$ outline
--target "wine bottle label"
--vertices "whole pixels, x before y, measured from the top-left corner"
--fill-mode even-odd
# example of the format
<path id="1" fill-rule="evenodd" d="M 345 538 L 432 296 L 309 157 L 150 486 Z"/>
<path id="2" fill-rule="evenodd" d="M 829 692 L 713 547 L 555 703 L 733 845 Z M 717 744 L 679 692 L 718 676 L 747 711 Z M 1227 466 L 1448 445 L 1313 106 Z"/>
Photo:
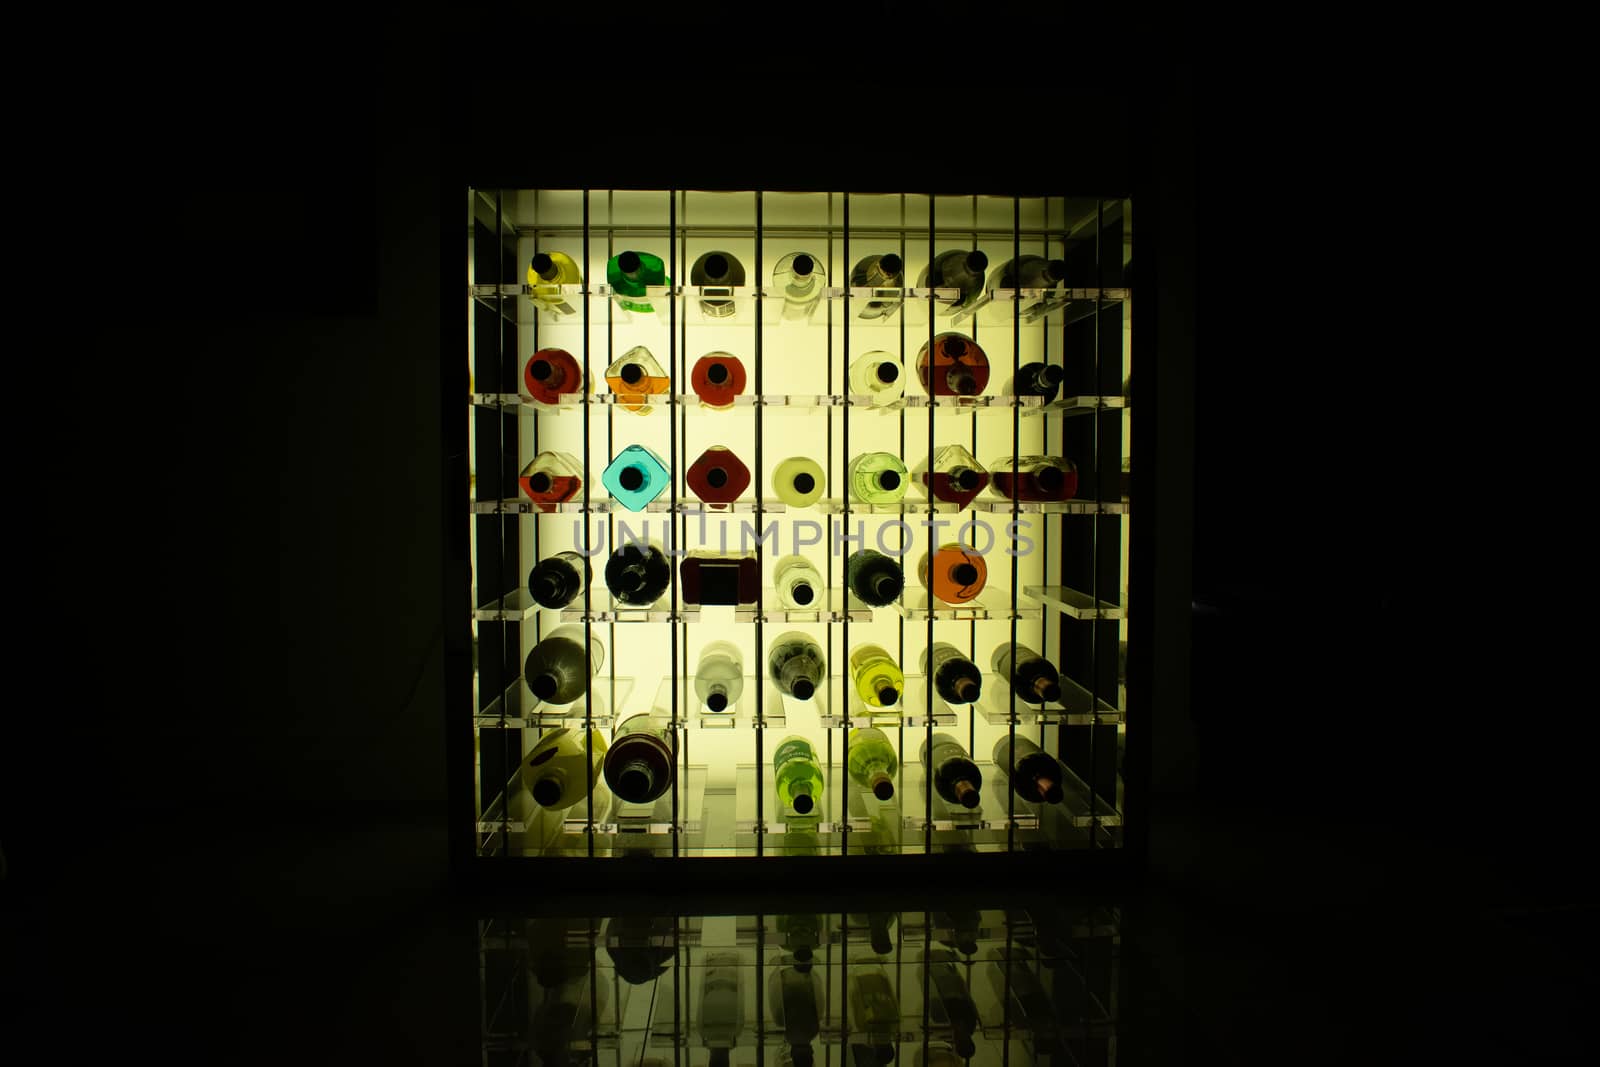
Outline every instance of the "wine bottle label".
<path id="1" fill-rule="evenodd" d="M 802 739 L 795 739 L 784 743 L 775 751 L 774 764 L 780 766 L 792 759 L 803 759 L 814 760 L 814 750 L 810 743 Z"/>

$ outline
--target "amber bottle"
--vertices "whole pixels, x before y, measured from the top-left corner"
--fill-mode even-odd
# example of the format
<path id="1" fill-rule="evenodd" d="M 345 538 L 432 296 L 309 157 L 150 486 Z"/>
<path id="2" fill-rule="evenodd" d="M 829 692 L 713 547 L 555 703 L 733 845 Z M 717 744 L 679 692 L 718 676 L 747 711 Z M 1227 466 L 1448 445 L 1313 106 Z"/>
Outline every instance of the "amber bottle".
<path id="1" fill-rule="evenodd" d="M 923 386 L 931 395 L 974 396 L 982 393 L 987 386 L 990 374 L 989 362 L 983 349 L 971 338 L 955 332 L 945 332 L 937 335 L 930 344 L 925 342 L 919 351 L 917 363 L 918 374 Z"/>

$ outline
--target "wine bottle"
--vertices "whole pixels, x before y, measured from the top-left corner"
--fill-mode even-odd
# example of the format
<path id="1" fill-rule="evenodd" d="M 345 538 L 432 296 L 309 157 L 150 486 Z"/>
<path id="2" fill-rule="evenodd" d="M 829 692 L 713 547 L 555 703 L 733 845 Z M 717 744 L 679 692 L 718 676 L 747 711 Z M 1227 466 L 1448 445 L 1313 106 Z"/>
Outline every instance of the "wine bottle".
<path id="1" fill-rule="evenodd" d="M 825 489 L 826 479 L 822 466 L 810 457 L 798 456 L 785 459 L 778 464 L 773 473 L 773 488 L 778 497 L 788 506 L 794 508 L 803 508 L 811 506 L 821 497 Z"/>
<path id="2" fill-rule="evenodd" d="M 790 631 L 779 636 L 773 641 L 769 657 L 769 674 L 782 693 L 802 701 L 810 700 L 818 686 L 823 683 L 825 659 L 821 646 L 804 632 Z"/>
<path id="3" fill-rule="evenodd" d="M 957 605 L 971 602 L 981 593 L 986 583 L 987 569 L 984 557 L 968 547 L 952 541 L 943 545 L 932 553 L 924 553 L 919 562 L 918 570 L 919 580 L 938 600 Z"/>
<path id="4" fill-rule="evenodd" d="M 623 449 L 603 471 L 602 482 L 613 498 L 630 511 L 639 512 L 669 487 L 670 477 L 665 463 L 652 450 L 634 443 Z"/>
<path id="5" fill-rule="evenodd" d="M 988 385 L 991 370 L 986 354 L 973 338 L 954 332 L 944 332 L 935 336 L 931 343 L 925 341 L 919 350 L 917 366 L 919 378 L 924 389 L 932 396 L 974 396 L 982 393 Z"/>
<path id="6" fill-rule="evenodd" d="M 871 549 L 862 549 L 848 556 L 846 567 L 846 583 L 851 592 L 866 605 L 877 607 L 885 606 L 895 601 L 902 592 L 904 579 L 900 564 L 890 557 Z"/>
<path id="7" fill-rule="evenodd" d="M 603 765 L 606 784 L 618 799 L 627 803 L 642 804 L 654 801 L 665 793 L 672 783 L 674 758 L 671 729 L 666 720 L 641 712 L 629 718 L 617 726 Z"/>
<path id="8" fill-rule="evenodd" d="M 977 807 L 981 800 L 980 788 L 982 783 L 981 773 L 957 739 L 946 733 L 933 734 L 931 748 L 928 740 L 924 740 L 921 750 L 921 762 L 932 772 L 936 791 L 948 804 L 958 804 L 969 809 Z"/>
<path id="9" fill-rule="evenodd" d="M 537 805 L 551 811 L 564 810 L 580 802 L 588 795 L 593 784 L 601 781 L 601 767 L 608 746 L 598 729 L 589 731 L 587 747 L 581 731 L 561 727 L 545 734 L 523 760 L 521 767 L 521 781 Z"/>
<path id="10" fill-rule="evenodd" d="M 976 1052 L 972 1036 L 977 1032 L 979 1020 L 975 1004 L 953 954 L 944 949 L 934 948 L 929 950 L 923 962 L 925 984 L 930 990 L 929 1010 L 930 1020 L 940 1027 L 949 1027 L 954 1033 L 954 1046 L 960 1057 L 969 1058 Z"/>
<path id="11" fill-rule="evenodd" d="M 893 985 L 882 965 L 874 962 L 853 964 L 849 969 L 850 1003 L 854 1030 L 864 1036 L 873 1046 L 878 1064 L 888 1064 L 894 1059 L 894 1045 L 899 1035 L 900 1012 Z"/>
<path id="12" fill-rule="evenodd" d="M 581 596 L 592 577 L 592 569 L 587 559 L 578 552 L 565 551 L 541 560 L 530 572 L 528 583 L 530 595 L 541 607 L 553 610 L 565 607 Z"/>
<path id="13" fill-rule="evenodd" d="M 795 961 L 791 956 L 780 956 L 778 966 L 774 968 L 768 986 L 769 1005 L 774 1021 L 782 1030 L 796 1067 L 810 1067 L 813 1061 L 812 1042 L 817 1039 L 820 1027 L 823 992 L 820 974 L 807 962 Z"/>
<path id="14" fill-rule="evenodd" d="M 647 297 L 647 286 L 659 286 L 670 285 L 663 260 L 658 256 L 646 252 L 624 251 L 607 261 L 607 280 L 614 292 L 617 303 L 627 311 L 653 313 L 653 303 Z"/>
<path id="15" fill-rule="evenodd" d="M 740 360 L 729 353 L 718 351 L 706 354 L 698 359 L 691 370 L 690 379 L 691 387 L 703 406 L 721 410 L 729 409 L 734 406 L 735 398 L 744 392 L 747 382 L 746 372 Z"/>
<path id="16" fill-rule="evenodd" d="M 742 695 L 743 675 L 742 656 L 738 647 L 729 641 L 715 641 L 705 646 L 702 651 L 694 679 L 696 696 L 706 709 L 714 713 L 723 713 L 735 706 Z"/>
<path id="17" fill-rule="evenodd" d="M 680 595 L 684 605 L 733 605 L 754 603 L 759 599 L 760 569 L 756 553 L 724 554 L 706 550 L 693 550 L 680 563 Z"/>
<path id="18" fill-rule="evenodd" d="M 590 678 L 602 667 L 605 654 L 604 647 L 597 635 L 585 636 L 585 626 L 574 623 L 557 627 L 536 644 L 525 660 L 524 677 L 530 690 L 543 702 L 558 704 L 570 703 L 582 697 L 588 690 Z"/>
<path id="19" fill-rule="evenodd" d="M 849 374 L 850 390 L 852 394 L 869 396 L 874 406 L 889 406 L 902 399 L 904 391 L 904 373 L 899 359 L 890 353 L 875 350 L 864 353 L 851 364 Z"/>
<path id="20" fill-rule="evenodd" d="M 772 286 L 784 296 L 783 318 L 791 320 L 809 319 L 816 309 L 826 287 L 826 273 L 821 260 L 805 252 L 795 252 L 782 257 L 774 268 Z"/>
<path id="21" fill-rule="evenodd" d="M 722 288 L 738 287 L 745 285 L 745 271 L 743 265 L 732 253 L 724 251 L 710 251 L 699 256 L 691 267 L 690 282 L 691 286 Z M 734 301 L 724 296 L 713 297 L 702 294 L 699 299 L 699 305 L 704 315 L 717 318 L 731 317 L 737 311 Z"/>
<path id="22" fill-rule="evenodd" d="M 790 735 L 779 744 L 774 755 L 774 769 L 778 804 L 784 816 L 820 817 L 824 783 L 822 770 L 814 748 L 808 740 L 797 735 Z"/>
<path id="23" fill-rule="evenodd" d="M 883 730 L 873 727 L 853 729 L 849 735 L 848 773 L 852 781 L 862 788 L 870 790 L 877 799 L 885 802 L 893 799 L 895 791 L 894 778 L 898 768 L 898 761 L 893 748 Z"/>
<path id="24" fill-rule="evenodd" d="M 733 952 L 713 952 L 706 955 L 700 1007 L 700 1025 L 702 1042 L 710 1051 L 711 1067 L 727 1067 L 731 1048 L 735 1046 L 744 1026 L 743 1003 L 740 988 L 742 962 L 738 954 Z"/>
<path id="25" fill-rule="evenodd" d="M 850 285 L 852 289 L 901 289 L 904 285 L 904 265 L 900 256 L 891 252 L 866 256 L 856 264 L 851 273 Z M 886 294 L 866 300 L 859 317 L 865 319 L 888 317 L 900 307 L 901 299 L 899 293 L 892 296 Z"/>
<path id="26" fill-rule="evenodd" d="M 1064 371 L 1062 367 L 1052 364 L 1037 362 L 1030 362 L 1020 367 L 1007 392 L 1016 396 L 1041 396 L 1044 403 L 1050 403 L 1054 401 L 1064 378 Z"/>
<path id="27" fill-rule="evenodd" d="M 1051 663 L 1026 646 L 1006 643 L 996 647 L 992 656 L 992 670 L 1008 681 L 1014 694 L 1026 703 L 1039 704 L 1058 702 L 1061 696 L 1058 671 Z"/>
<path id="28" fill-rule="evenodd" d="M 856 647 L 850 654 L 849 663 L 853 684 L 860 699 L 870 707 L 886 708 L 896 706 L 904 689 L 904 674 L 886 650 L 877 644 L 864 643 Z"/>
<path id="29" fill-rule="evenodd" d="M 1062 782 L 1064 778 L 1063 769 L 1059 762 L 1026 737 L 1006 734 L 997 739 L 992 755 L 995 766 L 1021 798 L 1032 803 L 1059 803 L 1064 797 Z"/>
<path id="30" fill-rule="evenodd" d="M 547 451 L 538 453 L 519 474 L 519 485 L 525 495 L 543 511 L 555 511 L 560 503 L 573 499 L 581 492 L 583 480 L 582 465 L 577 459 L 566 453 Z"/>
<path id="31" fill-rule="evenodd" d="M 921 669 L 924 676 L 932 677 L 939 696 L 952 706 L 975 703 L 981 694 L 982 675 L 977 665 L 948 642 L 937 642 L 930 648 L 924 650 L 921 661 Z"/>
<path id="32" fill-rule="evenodd" d="M 898 456 L 888 452 L 868 452 L 857 456 L 848 465 L 848 479 L 851 490 L 858 499 L 868 504 L 889 504 L 902 500 L 906 492 L 908 476 L 907 468 Z"/>
<path id="33" fill-rule="evenodd" d="M 923 270 L 919 279 L 919 287 L 938 288 L 955 288 L 960 290 L 960 299 L 953 305 L 939 304 L 939 314 L 948 315 L 959 309 L 975 307 L 983 297 L 985 273 L 988 265 L 987 255 L 977 250 L 955 249 L 938 254 L 928 267 Z"/>
<path id="34" fill-rule="evenodd" d="M 781 604 L 788 608 L 806 609 L 816 607 L 825 585 L 818 569 L 801 555 L 791 555 L 782 558 L 775 564 L 774 579 L 777 595 Z"/>
<path id="35" fill-rule="evenodd" d="M 576 262 L 564 252 L 537 252 L 532 258 L 526 274 L 526 283 L 530 288 L 530 300 L 537 306 L 562 315 L 572 314 L 576 311 L 561 291 L 562 286 L 582 286 L 583 282 L 581 270 Z"/>
<path id="36" fill-rule="evenodd" d="M 575 357 L 562 348 L 542 348 L 532 356 L 525 367 L 523 381 L 527 392 L 536 402 L 549 405 L 559 404 L 561 395 L 581 394 L 587 390 L 583 369 Z"/>
<path id="37" fill-rule="evenodd" d="M 615 551 L 608 560 L 605 571 L 605 581 L 614 598 L 623 603 L 636 606 L 651 606 L 666 592 L 671 576 L 670 565 L 664 553 L 653 544 L 630 541 Z"/>
<path id="38" fill-rule="evenodd" d="M 989 465 L 992 491 L 1002 498 L 1023 501 L 1065 501 L 1075 496 L 1078 482 L 1077 469 L 1071 461 L 1063 458 L 1043 456 L 1026 456 L 1014 459 L 1017 473 L 1013 475 L 1013 456 L 1004 456 Z"/>
<path id="39" fill-rule="evenodd" d="M 989 474 L 966 448 L 958 444 L 938 446 L 934 451 L 931 465 L 926 459 L 918 465 L 914 478 L 931 498 L 965 508 L 989 483 Z"/>
<path id="40" fill-rule="evenodd" d="M 711 446 L 691 465 L 685 475 L 687 491 L 706 503 L 729 504 L 737 500 L 751 484 L 751 472 L 737 455 L 725 446 Z"/>
<path id="41" fill-rule="evenodd" d="M 605 375 L 607 385 L 615 396 L 617 405 L 627 411 L 638 414 L 647 414 L 654 410 L 650 398 L 667 393 L 670 387 L 670 378 L 646 346 L 639 345 L 630 349 L 608 366 Z"/>

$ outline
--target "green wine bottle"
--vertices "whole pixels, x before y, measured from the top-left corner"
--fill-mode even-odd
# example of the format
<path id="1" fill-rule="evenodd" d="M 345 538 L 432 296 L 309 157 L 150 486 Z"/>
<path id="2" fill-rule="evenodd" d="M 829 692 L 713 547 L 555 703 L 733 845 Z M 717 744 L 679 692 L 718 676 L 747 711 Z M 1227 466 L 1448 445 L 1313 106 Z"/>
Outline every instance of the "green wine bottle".
<path id="1" fill-rule="evenodd" d="M 894 777 L 898 768 L 898 761 L 892 745 L 883 731 L 873 726 L 852 730 L 849 736 L 849 749 L 848 770 L 850 778 L 860 787 L 868 789 L 881 801 L 890 801 L 895 794 Z"/>
<path id="2" fill-rule="evenodd" d="M 887 708 L 897 704 L 904 689 L 904 674 L 886 650 L 875 644 L 861 644 L 852 651 L 849 660 L 852 682 L 860 699 L 870 707 Z"/>
<path id="3" fill-rule="evenodd" d="M 626 310 L 651 314 L 654 310 L 651 300 L 641 299 L 647 295 L 646 286 L 670 285 L 663 260 L 658 256 L 646 252 L 624 251 L 607 261 L 607 280 L 616 295 L 617 304 Z"/>
<path id="4" fill-rule="evenodd" d="M 774 766 L 778 802 L 784 817 L 820 817 L 824 782 L 822 770 L 813 745 L 803 737 L 791 735 L 779 744 L 774 755 Z"/>
<path id="5" fill-rule="evenodd" d="M 885 504 L 899 502 L 905 497 L 909 481 L 908 469 L 898 456 L 888 452 L 869 452 L 858 456 L 850 462 L 848 469 L 848 484 L 856 498 L 867 504 Z"/>

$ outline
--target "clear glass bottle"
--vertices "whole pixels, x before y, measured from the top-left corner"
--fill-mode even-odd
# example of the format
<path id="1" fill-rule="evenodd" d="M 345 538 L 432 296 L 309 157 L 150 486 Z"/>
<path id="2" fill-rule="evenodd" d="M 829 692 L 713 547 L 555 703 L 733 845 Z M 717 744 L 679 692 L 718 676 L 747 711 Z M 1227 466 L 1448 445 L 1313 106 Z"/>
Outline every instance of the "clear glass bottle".
<path id="1" fill-rule="evenodd" d="M 866 504 L 891 504 L 903 500 L 907 489 L 909 473 L 903 461 L 897 456 L 888 452 L 867 452 L 855 457 L 848 466 L 848 482 L 855 497 Z"/>
<path id="2" fill-rule="evenodd" d="M 1064 458 L 1044 456 L 1026 456 L 1015 459 L 1017 473 L 1013 475 L 1013 456 L 1004 456 L 989 465 L 992 492 L 999 497 L 1024 501 L 1063 501 L 1071 499 L 1076 495 L 1078 480 L 1077 469 L 1071 461 Z"/>
<path id="3" fill-rule="evenodd" d="M 805 456 L 788 457 L 779 463 L 773 472 L 773 488 L 776 494 L 788 507 L 803 508 L 811 506 L 822 496 L 826 486 L 826 476 L 822 467 L 817 461 Z"/>
<path id="4" fill-rule="evenodd" d="M 526 284 L 531 288 L 530 299 L 536 306 L 556 314 L 567 315 L 575 313 L 575 309 L 561 290 L 562 286 L 583 286 L 582 272 L 577 263 L 564 252 L 537 252 L 532 258 L 526 274 Z"/>
<path id="5" fill-rule="evenodd" d="M 969 547 L 951 541 L 941 546 L 935 552 L 923 554 L 919 562 L 918 571 L 919 581 L 938 599 L 946 603 L 957 605 L 968 603 L 976 599 L 986 585 L 987 569 L 984 557 Z"/>
<path id="6" fill-rule="evenodd" d="M 630 349 L 608 366 L 605 376 L 608 387 L 616 397 L 616 404 L 624 410 L 641 415 L 653 411 L 652 398 L 666 394 L 670 387 L 670 377 L 646 346 L 640 345 Z"/>
<path id="7" fill-rule="evenodd" d="M 1054 401 L 1064 378 L 1064 369 L 1058 365 L 1039 362 L 1030 362 L 1021 366 L 1007 389 L 1008 394 L 1019 396 L 1039 396 L 1047 404 Z"/>
<path id="8" fill-rule="evenodd" d="M 1039 704 L 1059 702 L 1061 695 L 1058 672 L 1052 664 L 1030 648 L 1019 644 L 1001 643 L 993 651 L 992 668 L 995 673 L 1008 680 L 1014 694 L 1026 703 Z"/>
<path id="9" fill-rule="evenodd" d="M 551 347 L 538 350 L 529 360 L 524 369 L 523 381 L 527 394 L 537 402 L 549 405 L 559 404 L 562 395 L 580 395 L 588 390 L 582 366 L 576 358 L 564 349 Z"/>
<path id="10" fill-rule="evenodd" d="M 685 472 L 686 490 L 703 502 L 715 504 L 730 504 L 738 499 L 752 483 L 750 470 L 731 449 L 721 445 L 709 447 Z"/>
<path id="11" fill-rule="evenodd" d="M 614 291 L 617 303 L 627 311 L 653 313 L 654 305 L 647 297 L 647 286 L 663 286 L 672 284 L 666 273 L 664 261 L 658 256 L 647 252 L 624 251 L 612 257 L 607 264 L 607 281 Z"/>
<path id="12" fill-rule="evenodd" d="M 892 745 L 883 731 L 873 726 L 853 729 L 849 735 L 848 773 L 852 781 L 862 788 L 870 790 L 879 801 L 893 800 L 895 790 L 894 777 L 898 769 L 898 760 Z"/>
<path id="13" fill-rule="evenodd" d="M 870 707 L 887 708 L 898 704 L 904 688 L 903 672 L 890 654 L 879 644 L 863 643 L 851 651 L 849 661 L 852 683 L 859 698 Z"/>
<path id="14" fill-rule="evenodd" d="M 955 249 L 938 254 L 928 267 L 921 272 L 918 285 L 927 288 L 954 288 L 960 290 L 960 299 L 952 306 L 940 301 L 938 305 L 939 314 L 948 315 L 957 310 L 977 306 L 985 296 L 984 281 L 988 263 L 987 255 L 977 250 Z"/>
<path id="15" fill-rule="evenodd" d="M 991 275 L 994 288 L 1021 289 L 1052 289 L 1065 283 L 1067 272 L 1067 263 L 1060 259 L 1049 259 L 1036 255 L 1023 255 L 1015 259 L 1007 260 Z"/>
<path id="16" fill-rule="evenodd" d="M 568 704 L 582 697 L 588 690 L 590 679 L 604 664 L 605 650 L 597 634 L 586 636 L 583 624 L 574 623 L 558 627 L 546 635 L 530 651 L 525 661 L 524 678 L 530 690 L 543 702 L 555 704 Z"/>
<path id="17" fill-rule="evenodd" d="M 546 451 L 538 454 L 524 467 L 519 476 L 519 485 L 525 496 L 542 510 L 548 512 L 555 511 L 560 504 L 578 496 L 582 489 L 583 471 L 581 463 L 574 457 L 566 453 Z"/>
<path id="18" fill-rule="evenodd" d="M 736 706 L 741 696 L 744 677 L 742 655 L 738 647 L 729 641 L 715 641 L 705 646 L 701 653 L 694 679 L 695 694 L 702 704 L 711 713 L 724 713 Z"/>
<path id="19" fill-rule="evenodd" d="M 781 604 L 785 607 L 799 609 L 815 609 L 821 606 L 819 602 L 825 589 L 825 583 L 819 570 L 802 555 L 790 555 L 777 560 L 774 571 L 775 590 Z"/>
<path id="20" fill-rule="evenodd" d="M 975 703 L 981 695 L 982 673 L 974 662 L 948 642 L 937 642 L 930 648 L 924 649 L 921 660 L 921 670 L 924 676 L 932 678 L 936 691 L 948 704 L 959 705 Z"/>
<path id="21" fill-rule="evenodd" d="M 824 681 L 825 659 L 821 646 L 807 634 L 799 631 L 789 631 L 773 640 L 769 657 L 769 674 L 782 693 L 801 701 L 810 700 Z"/>
<path id="22" fill-rule="evenodd" d="M 927 953 L 923 962 L 925 983 L 931 994 L 928 1007 L 931 1022 L 940 1027 L 948 1027 L 953 1031 L 955 1051 L 963 1058 L 970 1058 L 975 1052 L 973 1037 L 979 1027 L 979 1019 L 975 1004 L 957 963 L 957 957 L 946 949 L 932 948 Z"/>
<path id="23" fill-rule="evenodd" d="M 666 792 L 673 780 L 674 758 L 671 730 L 667 720 L 642 712 L 629 718 L 617 726 L 603 765 L 605 781 L 615 797 L 624 802 L 642 804 L 656 800 Z"/>
<path id="24" fill-rule="evenodd" d="M 869 606 L 880 607 L 894 602 L 903 591 L 904 577 L 900 564 L 895 560 L 872 549 L 863 549 L 851 554 L 846 563 L 846 583 L 850 591 L 860 600 Z"/>
<path id="25" fill-rule="evenodd" d="M 990 366 L 986 353 L 971 337 L 953 332 L 937 334 L 932 342 L 924 341 L 918 353 L 917 370 L 922 387 L 932 396 L 975 396 L 984 392 L 989 382 Z"/>
<path id="26" fill-rule="evenodd" d="M 543 608 L 554 610 L 566 607 L 582 595 L 592 577 L 592 569 L 587 559 L 578 552 L 566 551 L 541 559 L 530 572 L 528 586 L 531 597 Z"/>
<path id="27" fill-rule="evenodd" d="M 782 317 L 787 320 L 807 320 L 814 313 L 826 288 L 826 271 L 820 259 L 804 252 L 796 252 L 783 256 L 773 270 L 773 286 L 784 298 Z"/>
<path id="28" fill-rule="evenodd" d="M 992 754 L 993 762 L 997 770 L 1021 798 L 1032 803 L 1058 803 L 1064 798 L 1063 769 L 1057 760 L 1025 736 L 1005 734 L 997 739 Z"/>
<path id="29" fill-rule="evenodd" d="M 651 543 L 629 542 L 624 544 L 611 555 L 605 569 L 605 581 L 614 598 L 625 604 L 637 606 L 653 605 L 666 591 L 671 579 L 671 568 L 667 558 L 660 548 Z"/>
<path id="30" fill-rule="evenodd" d="M 962 806 L 969 809 L 979 807 L 982 778 L 980 770 L 957 739 L 948 733 L 937 733 L 933 735 L 931 748 L 928 739 L 923 740 L 920 754 L 923 765 L 932 772 L 936 792 L 949 804 Z"/>
<path id="31" fill-rule="evenodd" d="M 890 406 L 902 399 L 904 391 L 904 370 L 898 358 L 889 352 L 876 350 L 864 353 L 852 362 L 849 373 L 850 391 L 852 395 L 869 395 L 874 406 Z"/>
<path id="32" fill-rule="evenodd" d="M 747 374 L 741 361 L 730 353 L 715 351 L 700 357 L 691 369 L 690 378 L 691 387 L 704 407 L 720 410 L 733 408 L 736 398 L 744 392 L 747 384 Z"/>
<path id="33" fill-rule="evenodd" d="M 932 499 L 965 508 L 989 484 L 989 474 L 964 446 L 957 444 L 937 446 L 933 454 L 933 461 L 930 465 L 926 459 L 918 464 L 914 479 Z"/>
<path id="34" fill-rule="evenodd" d="M 808 739 L 792 734 L 779 743 L 774 753 L 774 771 L 778 804 L 784 817 L 820 817 L 824 784 L 823 773 L 814 747 Z"/>
<path id="35" fill-rule="evenodd" d="M 630 511 L 639 512 L 669 488 L 670 476 L 665 463 L 652 450 L 634 443 L 622 449 L 602 473 L 602 483 L 615 500 Z"/>
<path id="36" fill-rule="evenodd" d="M 731 1049 L 735 1046 L 744 1027 L 743 1001 L 740 989 L 742 962 L 737 952 L 711 952 L 706 955 L 699 1016 L 702 1043 L 710 1052 L 711 1067 L 727 1067 Z"/>
<path id="37" fill-rule="evenodd" d="M 709 251 L 699 256 L 691 267 L 690 284 L 697 287 L 736 287 L 745 285 L 745 270 L 743 264 L 729 251 Z M 737 307 L 732 299 L 720 296 L 715 297 L 702 294 L 699 298 L 699 305 L 704 315 L 717 318 L 732 317 Z"/>
<path id="38" fill-rule="evenodd" d="M 590 730 L 587 746 L 582 731 L 563 727 L 546 733 L 524 759 L 521 766 L 522 782 L 536 804 L 545 809 L 555 811 L 564 810 L 580 802 L 589 794 L 592 784 L 601 781 L 601 766 L 608 746 L 599 729 Z"/>
<path id="39" fill-rule="evenodd" d="M 904 289 L 904 264 L 900 256 L 894 252 L 869 255 L 858 262 L 852 270 L 850 283 L 852 290 L 867 289 Z M 865 319 L 881 318 L 891 316 L 901 306 L 901 295 L 883 295 L 866 300 L 858 317 Z"/>

